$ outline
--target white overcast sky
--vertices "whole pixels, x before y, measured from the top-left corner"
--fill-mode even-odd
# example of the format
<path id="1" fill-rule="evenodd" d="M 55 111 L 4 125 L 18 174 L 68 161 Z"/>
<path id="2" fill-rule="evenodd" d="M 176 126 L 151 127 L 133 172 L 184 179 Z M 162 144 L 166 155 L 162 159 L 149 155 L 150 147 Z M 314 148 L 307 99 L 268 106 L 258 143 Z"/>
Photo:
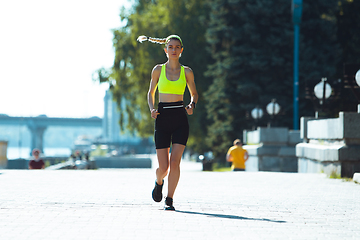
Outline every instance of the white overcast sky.
<path id="1" fill-rule="evenodd" d="M 36 116 L 44 114 L 50 117 L 89 117 L 96 116 L 103 117 L 103 98 L 107 87 L 105 83 L 101 85 L 92 81 L 92 73 L 102 67 L 108 68 L 112 66 L 114 55 L 112 44 L 112 34 L 111 29 L 117 28 L 121 26 L 119 15 L 121 6 L 128 7 L 132 4 L 127 0 L 38 0 L 9 0 L 0 2 L 0 114 L 6 114 L 12 116 Z"/>

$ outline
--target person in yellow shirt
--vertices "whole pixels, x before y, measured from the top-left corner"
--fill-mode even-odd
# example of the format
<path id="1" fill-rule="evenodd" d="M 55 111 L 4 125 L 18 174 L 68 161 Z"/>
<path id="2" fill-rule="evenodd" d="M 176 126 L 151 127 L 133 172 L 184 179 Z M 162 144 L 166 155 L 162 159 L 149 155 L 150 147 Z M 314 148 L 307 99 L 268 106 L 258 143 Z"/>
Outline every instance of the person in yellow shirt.
<path id="1" fill-rule="evenodd" d="M 226 157 L 226 159 L 228 162 L 232 162 L 232 166 L 231 167 L 233 171 L 245 171 L 245 163 L 249 157 L 248 154 L 247 150 L 246 150 L 242 148 L 242 143 L 240 139 L 236 139 L 233 143 L 234 147 L 233 145 L 228 151 Z"/>

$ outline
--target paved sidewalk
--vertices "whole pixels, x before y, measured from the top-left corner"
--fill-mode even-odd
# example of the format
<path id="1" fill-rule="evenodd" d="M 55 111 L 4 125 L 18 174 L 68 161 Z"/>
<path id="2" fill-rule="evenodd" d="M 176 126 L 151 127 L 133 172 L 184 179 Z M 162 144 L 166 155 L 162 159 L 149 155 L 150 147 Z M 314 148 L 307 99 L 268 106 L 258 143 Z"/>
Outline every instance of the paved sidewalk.
<path id="1" fill-rule="evenodd" d="M 78 171 L 74 170 L 42 170 L 38 171 L 18 170 L 0 170 L 0 239 L 48 239 L 214 239 L 360 239 L 360 184 L 331 179 L 321 174 L 272 173 L 268 172 L 227 172 L 223 173 L 201 172 L 201 164 L 183 162 L 181 178 L 174 199 L 174 205 L 178 211 L 172 212 L 162 210 L 164 202 L 156 203 L 151 200 L 151 193 L 155 179 L 154 169 L 118 169 Z M 167 190 L 165 182 L 164 195 Z"/>

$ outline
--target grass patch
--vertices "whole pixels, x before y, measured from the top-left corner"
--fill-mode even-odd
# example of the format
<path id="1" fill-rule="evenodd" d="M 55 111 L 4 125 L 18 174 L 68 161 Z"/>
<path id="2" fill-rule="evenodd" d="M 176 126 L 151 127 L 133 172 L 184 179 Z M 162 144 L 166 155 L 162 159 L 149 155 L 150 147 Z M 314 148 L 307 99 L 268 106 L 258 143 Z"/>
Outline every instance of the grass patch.
<path id="1" fill-rule="evenodd" d="M 341 175 L 336 172 L 337 171 L 332 171 L 329 177 L 331 179 L 341 179 Z"/>
<path id="2" fill-rule="evenodd" d="M 215 163 L 213 163 L 213 171 L 216 172 L 226 172 L 231 171 L 231 167 L 224 166 L 223 164 Z"/>
<path id="3" fill-rule="evenodd" d="M 223 168 L 218 168 L 213 170 L 213 171 L 218 172 L 226 172 L 231 171 L 231 167 L 221 167 Z"/>
<path id="4" fill-rule="evenodd" d="M 345 177 L 341 177 L 341 174 L 336 173 L 336 171 L 332 171 L 329 177 L 331 179 L 340 179 L 344 182 L 351 182 L 354 180 L 351 178 Z M 356 181 L 355 182 L 356 184 Z"/>
<path id="5" fill-rule="evenodd" d="M 354 180 L 351 178 L 344 177 L 346 178 L 341 178 L 343 182 L 351 182 Z M 356 181 L 355 182 L 356 184 Z"/>

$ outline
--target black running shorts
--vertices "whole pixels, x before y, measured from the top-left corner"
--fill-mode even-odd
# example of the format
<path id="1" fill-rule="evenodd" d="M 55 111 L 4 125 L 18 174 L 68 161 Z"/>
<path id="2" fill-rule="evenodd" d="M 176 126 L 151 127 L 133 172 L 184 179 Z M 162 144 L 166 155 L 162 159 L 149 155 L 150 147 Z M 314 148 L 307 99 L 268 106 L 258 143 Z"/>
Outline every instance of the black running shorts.
<path id="1" fill-rule="evenodd" d="M 187 141 L 189 134 L 189 126 L 188 122 L 187 115 L 183 101 L 177 102 L 160 102 L 158 106 L 158 112 L 160 113 L 157 117 L 155 121 L 155 132 L 154 137 L 155 141 L 156 149 L 168 148 L 170 147 L 170 143 L 175 144 L 181 144 L 186 146 Z"/>

